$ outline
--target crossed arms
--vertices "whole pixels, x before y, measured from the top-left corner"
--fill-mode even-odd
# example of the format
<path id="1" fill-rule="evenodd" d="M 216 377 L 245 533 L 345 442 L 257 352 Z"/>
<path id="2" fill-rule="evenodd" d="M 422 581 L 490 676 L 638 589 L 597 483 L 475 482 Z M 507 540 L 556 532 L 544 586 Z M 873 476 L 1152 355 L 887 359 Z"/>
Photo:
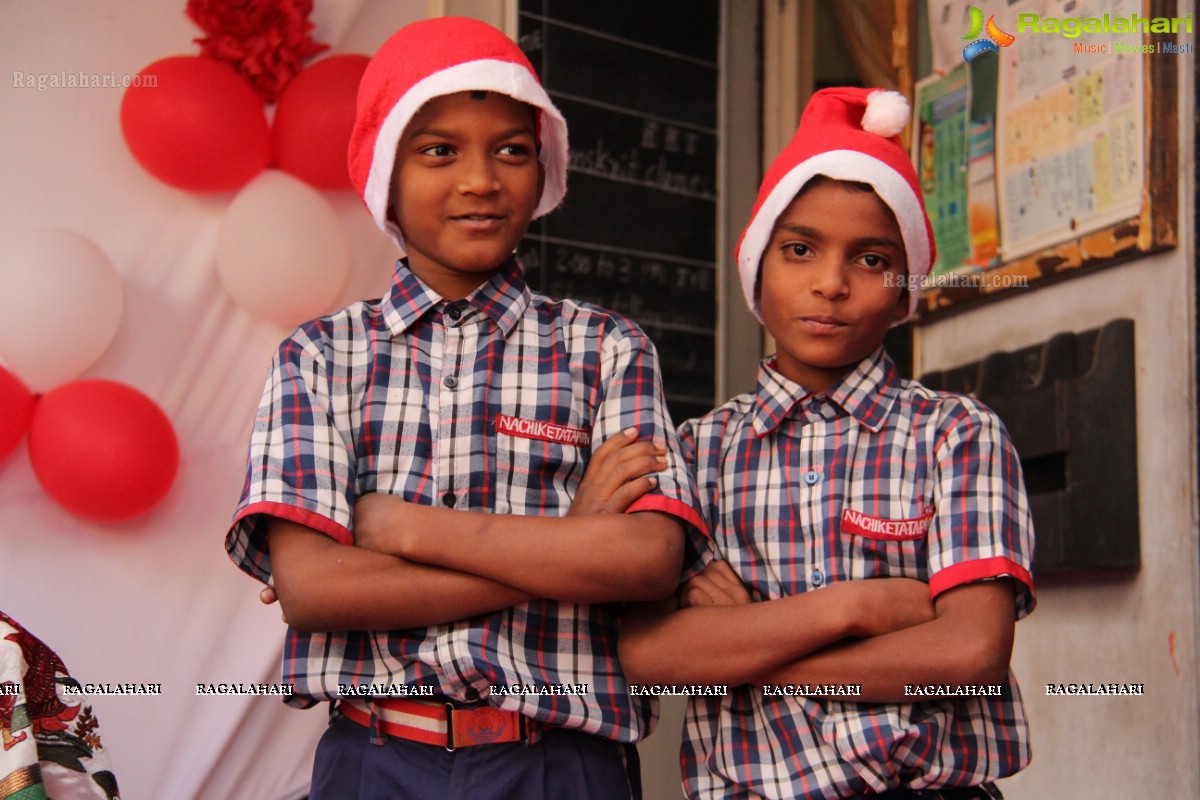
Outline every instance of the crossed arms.
<path id="1" fill-rule="evenodd" d="M 619 638 L 620 658 L 627 679 L 632 683 L 789 684 L 859 684 L 861 702 L 906 702 L 906 684 L 1003 684 L 1007 679 L 1016 619 L 1014 580 L 1005 578 L 963 584 L 939 593 L 931 602 L 928 584 L 903 577 L 837 582 L 819 590 L 753 603 L 742 581 L 726 561 L 717 560 L 666 600 L 629 606 Z"/>
<path id="2" fill-rule="evenodd" d="M 276 517 L 269 518 L 267 534 L 272 561 L 274 588 L 288 624 L 300 631 L 404 629 L 457 620 L 509 607 L 536 597 L 580 603 L 659 599 L 674 591 L 682 558 L 683 533 L 680 521 L 659 512 L 618 513 L 655 484 L 650 475 L 665 464 L 663 447 L 648 442 L 635 444 L 636 430 L 616 435 L 598 449 L 566 518 L 517 516 L 422 506 L 389 495 L 370 494 L 359 497 L 354 512 L 356 546 L 347 547 L 308 527 Z M 264 590 L 264 602 L 274 599 L 270 590 Z"/>
<path id="3" fill-rule="evenodd" d="M 1013 589 L 1009 579 L 969 584 L 941 593 L 931 605 L 926 584 L 901 578 L 840 582 L 820 590 L 752 604 L 736 574 L 720 560 L 684 586 L 678 599 L 638 606 L 627 615 L 619 641 L 621 663 L 628 679 L 634 683 L 793 684 L 861 684 L 863 702 L 904 702 L 906 684 L 1000 684 L 1006 680 L 1015 623 Z"/>

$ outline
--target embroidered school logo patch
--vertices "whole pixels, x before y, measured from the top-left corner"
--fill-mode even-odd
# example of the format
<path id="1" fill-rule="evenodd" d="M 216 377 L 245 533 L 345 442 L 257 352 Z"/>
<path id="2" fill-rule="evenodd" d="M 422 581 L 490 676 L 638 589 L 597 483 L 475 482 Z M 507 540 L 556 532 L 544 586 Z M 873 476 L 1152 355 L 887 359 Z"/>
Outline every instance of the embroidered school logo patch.
<path id="1" fill-rule="evenodd" d="M 520 418 L 498 413 L 494 423 L 499 433 L 517 437 L 580 446 L 588 446 L 591 442 L 591 435 L 587 430 L 540 421 Z"/>
<path id="2" fill-rule="evenodd" d="M 850 508 L 843 508 L 841 520 L 841 529 L 845 532 L 878 540 L 903 541 L 919 539 L 925 536 L 934 512 L 933 506 L 928 506 L 920 517 L 905 519 L 889 519 L 871 516 Z"/>

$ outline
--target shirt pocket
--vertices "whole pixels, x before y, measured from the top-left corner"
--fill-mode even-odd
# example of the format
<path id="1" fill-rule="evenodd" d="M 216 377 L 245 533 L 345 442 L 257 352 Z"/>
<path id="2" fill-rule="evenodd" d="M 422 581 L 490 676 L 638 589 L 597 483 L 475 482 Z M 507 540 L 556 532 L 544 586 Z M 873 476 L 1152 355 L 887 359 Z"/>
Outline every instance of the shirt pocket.
<path id="1" fill-rule="evenodd" d="M 559 516 L 565 514 L 585 471 L 590 455 L 590 430 L 533 419 L 497 414 L 495 420 L 498 475 L 498 495 L 509 506 L 508 510 L 513 513 Z"/>
<path id="2" fill-rule="evenodd" d="M 842 508 L 839 520 L 839 537 L 853 570 L 852 578 L 890 577 L 905 577 L 928 580 L 927 535 L 934 511 L 933 506 L 897 500 L 864 501 L 846 503 Z"/>

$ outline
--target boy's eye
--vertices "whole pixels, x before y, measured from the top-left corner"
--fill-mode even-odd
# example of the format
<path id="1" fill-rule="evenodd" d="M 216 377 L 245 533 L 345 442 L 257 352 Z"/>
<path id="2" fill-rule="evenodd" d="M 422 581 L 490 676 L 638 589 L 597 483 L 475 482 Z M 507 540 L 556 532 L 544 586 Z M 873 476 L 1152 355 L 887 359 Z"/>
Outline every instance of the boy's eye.
<path id="1" fill-rule="evenodd" d="M 524 144 L 514 143 L 510 143 L 500 147 L 498 153 L 503 156 L 518 157 L 528 156 L 532 150 Z"/>
<path id="2" fill-rule="evenodd" d="M 451 146 L 446 144 L 436 144 L 425 147 L 421 150 L 422 154 L 442 158 L 450 156 L 453 152 Z"/>
<path id="3" fill-rule="evenodd" d="M 871 253 L 863 255 L 859 258 L 859 262 L 870 269 L 878 271 L 885 270 L 889 265 L 887 259 L 880 255 Z"/>
<path id="4" fill-rule="evenodd" d="M 806 244 L 800 243 L 788 243 L 784 248 L 787 253 L 796 257 L 805 257 L 812 254 L 812 250 Z"/>

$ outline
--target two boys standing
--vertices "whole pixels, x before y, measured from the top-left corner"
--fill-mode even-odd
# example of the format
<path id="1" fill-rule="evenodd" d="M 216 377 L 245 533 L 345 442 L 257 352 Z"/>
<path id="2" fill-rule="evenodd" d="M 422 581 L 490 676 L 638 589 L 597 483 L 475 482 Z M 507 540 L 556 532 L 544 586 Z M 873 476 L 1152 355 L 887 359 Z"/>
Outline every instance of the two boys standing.
<path id="1" fill-rule="evenodd" d="M 779 355 L 762 366 L 758 389 L 683 427 L 683 451 L 667 416 L 653 344 L 629 320 L 590 305 L 531 293 L 512 254 L 531 220 L 555 208 L 566 192 L 567 128 L 518 47 L 484 23 L 444 17 L 406 26 L 383 46 L 364 75 L 350 150 L 351 175 L 370 212 L 405 250 L 388 296 L 305 324 L 280 346 L 255 423 L 243 496 L 225 544 L 239 567 L 274 587 L 290 625 L 282 670 L 302 705 L 334 700 L 333 719 L 317 750 L 311 797 L 627 797 L 639 794 L 634 743 L 651 731 L 657 708 L 629 691 L 627 680 L 740 683 L 729 695 L 690 706 L 683 760 L 691 796 L 853 797 L 909 786 L 973 787 L 1017 770 L 1029 759 L 1024 720 L 1007 665 L 1015 617 L 1032 607 L 1030 526 L 1016 459 L 995 416 L 974 402 L 901 381 L 879 343 L 885 330 L 913 310 L 904 278 L 927 273 L 934 248 L 914 175 L 895 138 L 908 113 L 874 133 L 861 130 L 868 94 L 860 90 L 815 96 L 792 143 L 769 173 L 737 255 L 749 302 L 780 344 Z M 861 676 L 862 702 L 840 703 L 793 697 L 769 701 L 747 683 L 847 682 Z M 1005 697 L 903 703 L 896 687 L 908 682 L 1006 683 Z M 902 537 L 883 535 L 870 521 L 911 523 Z M 584 692 L 501 692 L 510 687 L 586 687 Z"/>

